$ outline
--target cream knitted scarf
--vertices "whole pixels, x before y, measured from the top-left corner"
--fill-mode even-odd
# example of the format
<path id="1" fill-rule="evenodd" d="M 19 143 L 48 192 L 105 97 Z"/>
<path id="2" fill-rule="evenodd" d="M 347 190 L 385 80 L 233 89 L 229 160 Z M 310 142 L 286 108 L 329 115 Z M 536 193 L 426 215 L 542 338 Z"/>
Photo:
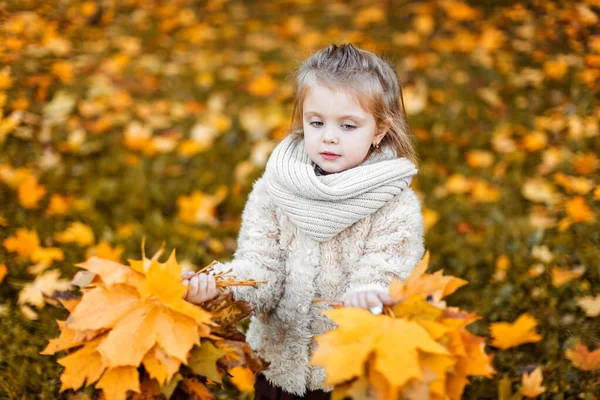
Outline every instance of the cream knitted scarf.
<path id="1" fill-rule="evenodd" d="M 265 174 L 268 190 L 275 202 L 298 227 L 318 242 L 327 241 L 348 227 L 377 210 L 408 186 L 418 171 L 414 163 L 404 157 L 398 158 L 394 149 L 390 146 L 384 146 L 381 153 L 373 152 L 370 157 L 355 167 L 341 172 L 324 175 L 317 175 L 314 169 L 315 165 L 305 151 L 303 140 L 296 140 L 289 134 L 275 148 L 270 156 L 266 166 Z"/>

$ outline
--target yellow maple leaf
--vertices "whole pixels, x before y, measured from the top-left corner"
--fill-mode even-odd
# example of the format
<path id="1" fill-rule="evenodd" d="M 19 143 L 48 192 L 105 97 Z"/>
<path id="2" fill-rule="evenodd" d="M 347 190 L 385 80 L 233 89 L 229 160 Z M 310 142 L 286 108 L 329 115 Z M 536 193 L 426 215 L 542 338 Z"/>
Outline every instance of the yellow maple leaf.
<path id="1" fill-rule="evenodd" d="M 545 387 L 540 385 L 543 378 L 541 368 L 539 365 L 537 368 L 530 373 L 524 372 L 522 376 L 522 386 L 520 391 L 524 396 L 533 398 L 545 392 Z"/>
<path id="2" fill-rule="evenodd" d="M 238 366 L 227 370 L 231 376 L 230 380 L 240 391 L 250 393 L 254 393 L 255 391 L 254 387 L 255 381 L 255 376 L 253 372 L 248 368 L 243 366 Z"/>
<path id="3" fill-rule="evenodd" d="M 252 80 L 248 86 L 249 93 L 255 96 L 264 97 L 271 95 L 277 87 L 276 81 L 267 73 L 263 73 L 253 80 Z"/>
<path id="4" fill-rule="evenodd" d="M 383 8 L 379 5 L 374 5 L 369 7 L 361 9 L 356 12 L 354 16 L 354 22 L 357 26 L 362 27 L 366 26 L 373 23 L 375 24 L 385 22 L 386 14 Z"/>
<path id="5" fill-rule="evenodd" d="M 10 68 L 7 64 L 0 72 L 0 90 L 4 90 L 9 88 L 12 87 L 13 83 L 13 79 L 10 75 Z"/>
<path id="6" fill-rule="evenodd" d="M 51 73 L 59 78 L 63 83 L 70 84 L 74 81 L 74 67 L 72 63 L 68 61 L 57 61 L 51 64 Z"/>
<path id="7" fill-rule="evenodd" d="M 94 233 L 90 227 L 80 222 L 72 222 L 66 230 L 62 232 L 55 233 L 54 237 L 58 242 L 63 243 L 74 243 L 82 247 L 90 245 L 94 243 L 95 239 Z"/>
<path id="8" fill-rule="evenodd" d="M 205 224 L 214 225 L 218 222 L 216 218 L 216 208 L 225 198 L 229 190 L 225 186 L 221 186 L 214 195 L 208 195 L 198 191 L 194 191 L 190 196 L 181 196 L 177 199 L 178 211 L 178 218 L 185 223 L 194 224 Z"/>
<path id="9" fill-rule="evenodd" d="M 37 276 L 33 282 L 27 283 L 19 293 L 18 304 L 29 304 L 37 306 L 38 308 L 42 308 L 45 304 L 44 295 L 52 295 L 56 291 L 63 291 L 68 289 L 71 285 L 69 281 L 64 279 L 59 279 L 60 271 L 55 269 L 55 270 L 48 271 L 41 275 Z"/>
<path id="10" fill-rule="evenodd" d="M 98 380 L 106 368 L 103 363 L 100 355 L 96 349 L 102 338 L 98 338 L 87 343 L 81 348 L 74 352 L 56 361 L 65 368 L 61 377 L 61 392 L 68 389 L 78 390 L 82 386 L 85 381 L 88 385 Z"/>
<path id="11" fill-rule="evenodd" d="M 573 156 L 573 166 L 576 172 L 582 175 L 590 175 L 594 173 L 598 167 L 599 161 L 597 155 L 593 152 L 586 153 L 578 153 Z"/>
<path id="12" fill-rule="evenodd" d="M 458 174 L 454 174 L 446 179 L 445 184 L 446 189 L 451 193 L 465 193 L 471 190 L 472 186 L 472 182 L 462 175 Z"/>
<path id="13" fill-rule="evenodd" d="M 565 209 L 568 216 L 575 222 L 594 222 L 596 218 L 591 208 L 586 204 L 585 199 L 581 196 L 577 196 L 565 202 Z"/>
<path id="14" fill-rule="evenodd" d="M 552 283 L 554 287 L 559 287 L 566 283 L 583 275 L 587 268 L 583 266 L 578 266 L 572 269 L 565 269 L 557 267 L 553 267 L 551 271 L 552 279 Z"/>
<path id="15" fill-rule="evenodd" d="M 53 216 L 66 215 L 70 208 L 72 201 L 71 197 L 63 196 L 57 194 L 53 194 L 50 198 L 48 207 L 47 211 L 48 215 Z"/>
<path id="16" fill-rule="evenodd" d="M 139 374 L 136 366 L 121 366 L 123 367 L 110 368 L 106 370 L 95 386 L 100 389 L 102 389 L 107 399 L 116 400 L 127 400 L 127 391 L 131 391 L 141 393 L 139 378 Z"/>
<path id="17" fill-rule="evenodd" d="M 203 339 L 200 345 L 193 348 L 188 361 L 188 365 L 193 372 L 206 377 L 215 382 L 221 382 L 221 375 L 218 370 L 216 364 L 217 360 L 224 356 L 226 354 L 211 342 Z"/>
<path id="18" fill-rule="evenodd" d="M 60 261 L 64 260 L 64 254 L 61 248 L 55 247 L 38 247 L 33 253 L 30 258 L 32 262 L 40 263 L 44 264 L 49 265 L 54 261 Z"/>
<path id="19" fill-rule="evenodd" d="M 410 296 L 419 295 L 432 296 L 437 303 L 443 298 L 453 293 L 459 288 L 468 283 L 468 281 L 452 276 L 443 276 L 443 270 L 439 270 L 432 274 L 424 274 L 428 266 L 430 255 L 429 251 L 427 251 L 417 266 L 412 270 L 410 275 L 404 281 L 394 278 L 390 284 L 389 289 L 390 296 L 396 300 L 400 301 Z"/>
<path id="20" fill-rule="evenodd" d="M 121 256 L 124 250 L 123 246 L 119 245 L 112 247 L 109 242 L 104 241 L 100 241 L 94 248 L 88 249 L 86 255 L 90 256 L 94 255 L 102 259 L 118 262 L 121 260 Z"/>
<path id="21" fill-rule="evenodd" d="M 155 344 L 153 348 L 145 355 L 142 361 L 146 370 L 152 378 L 155 378 L 162 386 L 171 379 L 179 369 L 181 361 L 176 358 L 169 355 L 159 344 Z"/>
<path id="22" fill-rule="evenodd" d="M 362 375 L 365 363 L 370 355 L 375 354 L 374 368 L 385 377 L 394 391 L 411 379 L 417 377 L 422 377 L 418 360 L 419 352 L 424 352 L 445 355 L 449 353 L 444 347 L 433 340 L 425 329 L 416 323 L 400 319 L 396 319 L 382 315 L 376 316 L 366 310 L 355 308 L 342 308 L 323 312 L 337 324 L 338 328 L 316 338 L 318 345 L 310 364 L 324 366 L 327 371 L 326 384 L 334 385 Z M 405 360 L 404 368 L 400 369 L 396 368 L 397 360 Z"/>
<path id="23" fill-rule="evenodd" d="M 7 238 L 3 241 L 3 244 L 9 252 L 16 252 L 20 258 L 30 258 L 37 250 L 40 246 L 40 240 L 36 231 L 20 228 L 16 230 L 15 235 Z"/>
<path id="24" fill-rule="evenodd" d="M 600 315 L 600 293 L 594 297 L 588 296 L 581 297 L 577 299 L 577 303 L 585 312 L 588 317 L 595 317 Z"/>
<path id="25" fill-rule="evenodd" d="M 526 312 L 517 318 L 514 323 L 503 322 L 491 323 L 490 328 L 491 334 L 493 338 L 491 345 L 504 349 L 517 346 L 524 343 L 537 342 L 543 338 L 535 331 L 537 320 Z"/>
<path id="26" fill-rule="evenodd" d="M 554 80 L 561 79 L 567 71 L 568 67 L 567 63 L 563 60 L 549 60 L 544 63 L 543 69 L 546 76 L 550 79 Z"/>
<path id="27" fill-rule="evenodd" d="M 485 168 L 489 167 L 493 164 L 494 160 L 494 156 L 492 152 L 487 151 L 483 150 L 471 150 L 466 153 L 466 160 L 468 165 L 473 168 Z"/>
<path id="28" fill-rule="evenodd" d="M 448 1 L 441 2 L 440 5 L 445 11 L 451 19 L 460 21 L 465 20 L 475 20 L 481 17 L 481 10 L 472 7 L 468 4 L 462 1 L 456 0 L 446 0 Z"/>
<path id="29" fill-rule="evenodd" d="M 1 265 L 0 263 L 0 283 L 2 282 L 7 274 L 8 270 L 6 264 L 2 263 Z"/>
<path id="30" fill-rule="evenodd" d="M 39 201 L 45 196 L 46 192 L 45 186 L 39 184 L 37 177 L 33 176 L 29 176 L 20 183 L 18 190 L 19 201 L 21 205 L 25 208 L 30 209 L 36 208 Z"/>
<path id="31" fill-rule="evenodd" d="M 573 348 L 566 350 L 565 354 L 567 359 L 571 360 L 574 366 L 579 369 L 585 371 L 593 371 L 600 368 L 600 348 L 590 352 L 589 348 L 581 342 L 577 342 Z"/>

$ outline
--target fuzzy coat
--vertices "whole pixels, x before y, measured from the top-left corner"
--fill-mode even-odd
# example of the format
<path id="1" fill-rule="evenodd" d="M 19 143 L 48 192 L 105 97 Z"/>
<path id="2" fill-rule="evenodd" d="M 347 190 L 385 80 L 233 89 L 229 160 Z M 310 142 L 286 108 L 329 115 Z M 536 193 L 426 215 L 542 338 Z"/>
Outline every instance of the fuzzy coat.
<path id="1" fill-rule="evenodd" d="M 301 397 L 307 389 L 329 391 L 334 388 L 323 385 L 326 372 L 323 368 L 309 365 L 310 358 L 316 347 L 314 337 L 335 328 L 335 324 L 319 311 L 331 308 L 324 302 L 312 304 L 314 298 L 341 300 L 346 292 L 369 289 L 387 290 L 392 277 L 406 278 L 424 255 L 423 224 L 420 201 L 413 190 L 408 187 L 375 212 L 353 224 L 328 241 L 318 242 L 299 229 L 274 203 L 267 189 L 264 175 L 255 181 L 242 215 L 242 223 L 238 238 L 238 247 L 231 262 L 216 264 L 215 269 L 220 270 L 232 268 L 235 276 L 240 279 L 266 280 L 258 288 L 240 287 L 234 289 L 234 298 L 247 301 L 254 311 L 247 334 L 247 342 L 264 359 L 271 364 L 263 373 L 269 382 Z"/>

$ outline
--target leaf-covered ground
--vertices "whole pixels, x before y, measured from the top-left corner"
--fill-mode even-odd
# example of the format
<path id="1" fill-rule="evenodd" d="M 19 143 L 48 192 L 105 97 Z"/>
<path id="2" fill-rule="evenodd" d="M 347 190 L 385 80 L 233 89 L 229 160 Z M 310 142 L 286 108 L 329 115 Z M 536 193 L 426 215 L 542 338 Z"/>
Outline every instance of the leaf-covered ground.
<path id="1" fill-rule="evenodd" d="M 441 269 L 471 283 L 448 298 L 449 303 L 484 316 L 472 325 L 474 333 L 490 338 L 490 323 L 514 321 L 525 312 L 535 317 L 542 340 L 506 349 L 489 346 L 497 373 L 493 379 L 474 379 L 464 398 L 497 398 L 500 379 L 510 380 L 513 392 L 520 388 L 522 374 L 541 366 L 545 399 L 592 398 L 600 392 L 598 369 L 583 372 L 565 354 L 580 341 L 591 350 L 600 348 L 598 307 L 600 288 L 599 167 L 600 7 L 599 0 L 474 2 L 448 1 L 380 1 L 321 2 L 304 0 L 274 2 L 109 0 L 105 1 L 4 2 L 0 4 L 0 331 L 0 397 L 9 399 L 58 398 L 60 367 L 52 357 L 37 354 L 58 331 L 54 319 L 66 317 L 66 311 L 47 304 L 41 293 L 63 287 L 78 269 L 74 265 L 92 254 L 123 261 L 138 258 L 143 235 L 150 255 L 165 241 L 189 269 L 231 257 L 245 199 L 276 141 L 285 135 L 291 113 L 294 67 L 312 51 L 325 46 L 347 42 L 383 54 L 397 70 L 404 85 L 405 103 L 421 160 L 413 185 L 421 198 L 427 226 L 426 247 L 431 253 L 431 270 Z"/>

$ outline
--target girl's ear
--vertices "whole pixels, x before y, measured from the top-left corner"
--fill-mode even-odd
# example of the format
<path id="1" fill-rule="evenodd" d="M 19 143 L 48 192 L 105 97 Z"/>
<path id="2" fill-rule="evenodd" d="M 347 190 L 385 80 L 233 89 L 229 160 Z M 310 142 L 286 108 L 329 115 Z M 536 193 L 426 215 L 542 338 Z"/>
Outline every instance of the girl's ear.
<path id="1" fill-rule="evenodd" d="M 383 140 L 383 138 L 388 131 L 391 126 L 392 125 L 388 122 L 384 122 L 378 130 L 375 136 L 379 141 Z"/>

